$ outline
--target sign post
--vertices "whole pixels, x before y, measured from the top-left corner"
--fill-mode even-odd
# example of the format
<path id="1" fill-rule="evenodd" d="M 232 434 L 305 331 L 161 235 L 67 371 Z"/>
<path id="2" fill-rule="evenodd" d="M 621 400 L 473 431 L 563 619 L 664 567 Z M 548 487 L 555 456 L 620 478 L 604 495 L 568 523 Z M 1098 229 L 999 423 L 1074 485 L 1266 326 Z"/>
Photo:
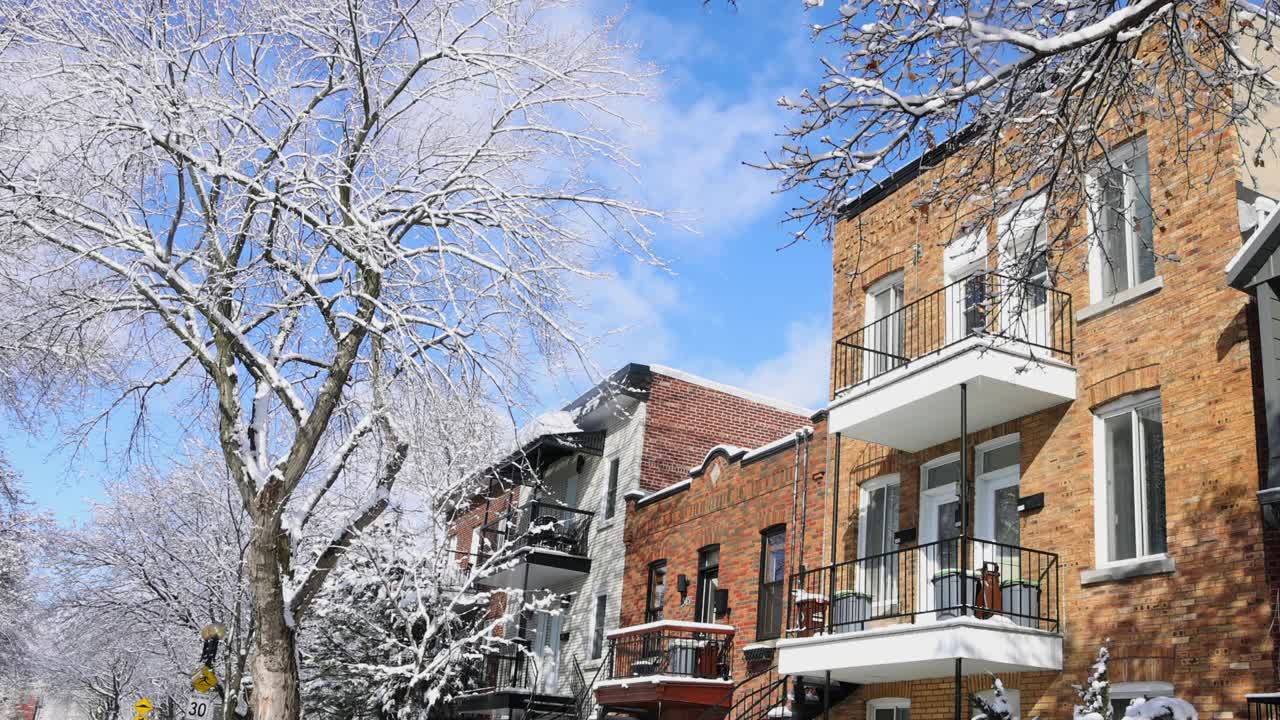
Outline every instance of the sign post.
<path id="1" fill-rule="evenodd" d="M 135 713 L 135 720 L 145 720 L 147 715 L 155 708 L 147 697 L 143 697 L 134 705 Z"/>
<path id="2" fill-rule="evenodd" d="M 201 630 L 202 647 L 199 667 L 191 678 L 191 684 L 194 691 L 183 705 L 183 713 L 188 720 L 208 720 L 214 716 L 214 697 L 209 693 L 218 687 L 219 681 L 214 670 L 220 640 L 225 634 L 224 626 L 211 624 Z"/>

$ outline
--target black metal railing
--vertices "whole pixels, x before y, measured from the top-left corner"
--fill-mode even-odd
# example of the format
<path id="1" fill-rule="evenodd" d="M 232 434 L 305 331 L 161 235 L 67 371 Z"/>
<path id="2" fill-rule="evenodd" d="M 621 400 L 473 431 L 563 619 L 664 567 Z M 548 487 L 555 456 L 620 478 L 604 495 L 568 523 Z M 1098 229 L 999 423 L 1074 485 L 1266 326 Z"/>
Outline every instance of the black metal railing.
<path id="1" fill-rule="evenodd" d="M 638 628 L 633 632 L 622 629 L 610 638 L 612 660 L 609 678 L 619 678 L 661 675 L 714 679 L 728 679 L 732 671 L 733 633 L 724 631 L 704 631 L 668 626 L 660 626 L 653 628 Z"/>
<path id="2" fill-rule="evenodd" d="M 1266 693 L 1264 694 L 1254 694 L 1246 695 L 1248 720 L 1280 720 L 1280 693 Z"/>
<path id="3" fill-rule="evenodd" d="M 544 500 L 533 500 L 526 504 L 517 512 L 507 513 L 481 527 L 480 531 L 481 553 L 494 553 L 501 549 L 513 551 L 527 547 L 556 551 L 578 556 L 587 556 L 589 532 L 594 513 L 552 501 Z"/>
<path id="4" fill-rule="evenodd" d="M 957 537 L 802 571 L 791 577 L 788 637 L 863 631 L 874 623 L 925 622 L 963 616 L 1002 621 L 1029 628 L 1058 631 L 1060 614 L 1059 560 L 1056 554 L 967 537 Z"/>
<path id="5" fill-rule="evenodd" d="M 537 681 L 539 668 L 527 651 L 527 641 L 515 640 L 503 649 L 486 652 L 480 658 L 468 685 L 469 692 L 490 691 L 503 688 L 513 688 L 528 689 L 534 687 Z"/>
<path id="6" fill-rule="evenodd" d="M 982 272 L 954 282 L 927 294 L 837 340 L 833 348 L 832 369 L 837 390 L 847 389 L 972 337 L 1011 340 L 1042 351 L 1046 357 L 1069 362 L 1073 354 L 1074 320 L 1071 295 L 1060 290 L 993 272 Z"/>

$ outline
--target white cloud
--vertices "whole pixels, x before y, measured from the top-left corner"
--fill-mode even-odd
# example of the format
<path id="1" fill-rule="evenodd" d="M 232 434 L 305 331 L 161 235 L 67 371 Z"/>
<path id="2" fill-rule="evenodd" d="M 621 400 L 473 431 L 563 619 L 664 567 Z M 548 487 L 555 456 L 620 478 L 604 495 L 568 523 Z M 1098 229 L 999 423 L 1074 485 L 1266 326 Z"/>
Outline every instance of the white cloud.
<path id="1" fill-rule="evenodd" d="M 829 389 L 829 377 L 831 333 L 829 320 L 808 319 L 792 322 L 787 326 L 781 352 L 745 369 L 727 371 L 723 377 L 724 381 L 763 394 L 806 406 L 816 410 L 826 406 Z M 764 344 L 771 342 L 771 338 L 755 329 L 751 336 Z"/>

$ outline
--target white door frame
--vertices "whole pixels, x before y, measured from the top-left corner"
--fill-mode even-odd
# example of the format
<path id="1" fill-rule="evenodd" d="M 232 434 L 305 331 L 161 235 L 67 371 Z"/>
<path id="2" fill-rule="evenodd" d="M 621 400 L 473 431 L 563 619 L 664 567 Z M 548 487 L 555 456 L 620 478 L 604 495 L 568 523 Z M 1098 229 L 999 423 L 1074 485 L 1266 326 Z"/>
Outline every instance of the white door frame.
<path id="1" fill-rule="evenodd" d="M 896 307 L 892 307 L 886 316 L 895 312 L 905 305 L 905 294 L 904 273 L 899 270 L 884 277 L 867 287 L 864 297 L 864 327 L 868 327 L 880 318 L 876 312 L 874 300 L 875 296 L 885 291 L 896 289 L 897 302 Z M 862 375 L 858 380 L 867 380 L 889 371 L 895 367 L 893 359 L 864 349 Z M 862 341 L 866 347 L 884 352 L 889 350 L 878 347 L 879 343 L 873 329 L 863 332 Z M 892 341 L 901 340 L 904 330 L 900 318 L 895 327 L 892 323 L 888 324 L 896 330 L 896 336 L 891 341 L 894 346 L 902 343 Z"/>
<path id="2" fill-rule="evenodd" d="M 985 229 L 966 234 L 953 240 L 945 251 L 943 270 L 946 287 L 987 269 L 987 238 Z M 947 291 L 949 296 L 944 298 L 945 316 L 944 320 L 946 342 L 950 344 L 964 338 L 973 329 L 965 328 L 967 289 L 966 285 L 960 285 Z"/>
<path id="3" fill-rule="evenodd" d="M 975 483 L 975 538 L 995 542 L 995 491 L 1009 487 L 1017 487 L 1020 483 L 1020 463 L 991 471 L 985 471 L 982 467 L 982 455 L 987 451 L 1020 442 L 1020 433 L 1013 433 L 978 445 L 975 449 L 976 478 Z M 1002 580 L 1010 579 L 1007 573 L 1018 573 L 1017 551 L 1001 550 L 987 545 L 979 545 L 973 560 L 976 568 L 981 568 L 982 562 L 997 562 L 1001 568 Z"/>
<path id="4" fill-rule="evenodd" d="M 868 509 L 870 505 L 870 494 L 874 491 L 896 485 L 899 491 L 898 495 L 899 509 L 902 499 L 900 477 L 899 473 L 891 473 L 874 478 L 863 483 L 859 490 L 858 556 L 860 560 L 857 582 L 857 590 L 871 595 L 872 611 L 873 615 L 886 614 L 898 601 L 896 569 L 900 564 L 886 571 L 889 575 L 889 584 L 877 583 L 871 588 L 865 558 L 868 557 L 867 544 L 867 531 L 869 526 Z M 879 596 L 876 590 L 882 590 L 893 596 L 891 598 Z M 892 521 L 896 531 L 899 519 L 895 516 Z M 887 547 L 884 552 L 891 552 Z"/>
<path id="5" fill-rule="evenodd" d="M 922 464 L 919 469 L 920 507 L 918 529 L 919 540 L 918 545 L 922 546 L 939 541 L 938 532 L 938 510 L 947 503 L 959 501 L 958 488 L 955 482 L 936 488 L 928 489 L 927 476 L 930 469 L 952 463 L 962 459 L 957 451 Z M 933 576 L 940 568 L 937 561 L 941 553 L 942 545 L 937 545 L 930 551 L 918 551 L 917 564 L 919 575 L 917 579 L 917 609 L 934 607 Z M 917 613 L 917 622 L 930 622 L 936 619 L 935 613 Z"/>
<path id="6" fill-rule="evenodd" d="M 1026 252 L 1044 248 L 1047 244 L 1047 229 L 1045 225 L 1046 196 L 1039 195 L 1022 203 L 1002 216 L 998 223 L 999 272 L 1010 277 L 1016 277 L 1016 272 L 1009 266 L 1018 259 L 1019 252 Z M 1046 346 L 1050 345 L 1051 334 L 1049 308 L 1050 299 L 1047 295 L 1044 303 L 1035 309 L 1026 307 L 1027 298 L 1025 294 L 1022 298 L 1012 300 L 1006 296 L 1000 298 L 1000 318 L 1002 331 L 1009 336 L 1017 337 Z M 1014 307 L 1020 307 L 1021 314 L 1014 313 Z M 1034 229 L 1034 236 L 1026 236 Z"/>
<path id="7" fill-rule="evenodd" d="M 564 612 L 535 611 L 534 621 L 535 625 L 534 642 L 530 649 L 533 658 L 535 674 L 535 691 L 546 693 L 556 693 L 558 689 L 558 675 L 561 650 L 561 634 L 563 630 Z"/>

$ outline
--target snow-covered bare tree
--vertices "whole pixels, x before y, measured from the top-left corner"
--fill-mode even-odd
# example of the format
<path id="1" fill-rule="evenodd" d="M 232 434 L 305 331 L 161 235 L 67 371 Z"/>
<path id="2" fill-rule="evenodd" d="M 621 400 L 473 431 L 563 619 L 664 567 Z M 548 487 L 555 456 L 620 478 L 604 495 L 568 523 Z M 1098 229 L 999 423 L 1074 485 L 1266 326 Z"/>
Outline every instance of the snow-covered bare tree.
<path id="1" fill-rule="evenodd" d="M 520 588 L 493 586 L 488 577 L 512 564 L 523 539 L 513 531 L 504 544 L 482 553 L 456 551 L 450 536 L 456 533 L 454 509 L 465 507 L 480 493 L 489 490 L 486 470 L 499 458 L 511 456 L 511 434 L 491 408 L 462 397 L 440 402 L 407 384 L 394 389 L 393 413 L 399 426 L 418 440 L 407 457 L 401 481 L 386 513 L 357 536 L 317 597 L 302 645 L 305 716 L 342 720 L 435 717 L 459 694 L 483 685 L 495 669 L 486 665 L 486 654 L 525 659 L 525 650 L 505 634 L 523 610 L 547 607 L 561 599 L 552 593 L 523 594 Z M 357 504 L 368 489 L 354 472 L 341 488 L 332 489 L 327 507 Z M 302 556 L 322 552 L 324 534 L 304 538 L 298 553 Z M 377 452 L 353 454 L 352 466 L 376 463 Z"/>
<path id="2" fill-rule="evenodd" d="M 234 717 L 247 669 L 252 632 L 245 562 L 249 531 L 249 519 L 216 451 L 194 447 L 183 460 L 165 472 L 140 467 L 126 479 L 106 484 L 104 500 L 95 504 L 86 523 L 48 533 L 46 560 L 53 583 L 49 601 L 61 627 L 58 653 L 76 658 L 94 657 L 100 637 L 77 629 L 99 625 L 122 637 L 136 660 L 143 661 L 175 685 L 183 686 L 198 666 L 201 629 L 215 623 L 226 629 L 215 669 L 222 682 L 217 691 L 224 696 L 224 717 Z M 115 658 L 97 659 L 106 671 Z"/>
<path id="3" fill-rule="evenodd" d="M 253 704 L 260 720 L 296 719 L 300 710 L 297 630 L 347 546 L 383 512 L 415 440 L 391 416 L 388 397 L 394 384 L 415 376 L 416 388 L 442 398 L 481 386 L 502 404 L 521 401 L 530 362 L 581 362 L 585 337 L 571 318 L 577 282 L 598 266 L 599 255 L 624 252 L 651 263 L 648 225 L 657 215 L 625 199 L 609 181 L 625 175 L 626 158 L 616 139 L 618 101 L 642 93 L 647 70 L 611 40 L 611 26 L 577 27 L 557 0 L 288 0 L 185 0 L 131 3 L 39 0 L 6 8 L 0 43 L 0 282 L 8 308 L 0 345 L 7 354 L 38 353 L 85 385 L 85 396 L 130 417 L 160 403 L 190 433 L 214 427 L 223 462 L 250 522 L 246 556 L 254 627 Z M 301 563 L 293 551 L 360 448 L 378 449 L 371 489 L 312 557 Z M 39 374 L 6 378 L 19 402 L 39 397 L 48 379 Z"/>
<path id="4" fill-rule="evenodd" d="M 38 540 L 49 526 L 48 518 L 36 513 L 20 479 L 0 456 L 0 702 L 11 700 L 19 693 L 29 689 L 34 639 L 32 629 L 39 626 L 35 615 L 41 610 L 37 602 L 36 549 L 40 544 Z"/>
<path id="5" fill-rule="evenodd" d="M 1084 233 L 1089 192 L 1108 193 L 1142 175 L 1107 154 L 1117 144 L 1158 125 L 1170 145 L 1165 157 L 1220 156 L 1226 165 L 1239 158 L 1249 169 L 1277 159 L 1272 143 L 1275 123 L 1266 115 L 1280 97 L 1279 55 L 1273 44 L 1280 7 L 1276 0 L 1150 0 L 1096 2 L 1087 0 L 850 0 L 823 8 L 823 0 L 803 0 L 811 9 L 815 38 L 830 42 L 821 80 L 797 96 L 778 100 L 795 115 L 785 144 L 764 161 L 800 199 L 789 213 L 799 236 L 829 232 L 849 200 L 935 148 L 926 166 L 946 164 L 922 186 L 916 207 L 931 206 L 930 222 L 952 221 L 954 239 L 992 224 L 1033 197 L 1045 203 L 1050 263 L 1058 263 L 1073 244 L 1092 243 L 1112 219 L 1098 216 Z M 1092 191 L 1086 179 L 1101 165 L 1116 171 Z M 1200 165 L 1181 174 L 1190 187 L 1212 169 Z"/>

